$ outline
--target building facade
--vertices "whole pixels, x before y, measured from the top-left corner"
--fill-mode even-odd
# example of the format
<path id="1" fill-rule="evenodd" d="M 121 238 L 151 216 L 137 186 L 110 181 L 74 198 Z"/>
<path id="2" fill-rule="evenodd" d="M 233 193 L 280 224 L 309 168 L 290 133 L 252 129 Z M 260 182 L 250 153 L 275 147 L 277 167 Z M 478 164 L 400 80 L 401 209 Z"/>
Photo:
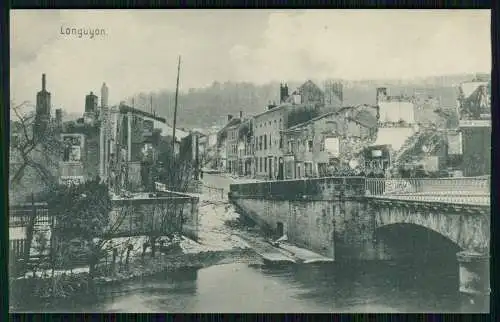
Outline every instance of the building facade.
<path id="1" fill-rule="evenodd" d="M 228 114 L 227 118 L 227 122 L 225 126 L 217 132 L 216 152 L 214 165 L 217 170 L 230 173 L 237 173 L 237 161 L 238 157 L 237 153 L 238 133 L 238 127 L 242 119 L 233 117 L 234 115 Z M 240 111 L 240 118 L 242 114 Z"/>
<path id="2" fill-rule="evenodd" d="M 227 133 L 226 146 L 226 159 L 227 165 L 226 172 L 234 175 L 238 174 L 238 160 L 239 158 L 238 154 L 239 134 L 239 123 L 230 126 L 226 128 Z"/>
<path id="3" fill-rule="evenodd" d="M 254 158 L 253 162 L 254 174 L 256 178 L 275 180 L 285 178 L 285 163 L 290 163 L 290 156 L 287 152 L 283 135 L 285 130 L 292 127 L 312 119 L 320 115 L 341 109 L 341 99 L 337 96 L 341 95 L 341 87 L 337 86 L 334 94 L 338 98 L 330 100 L 335 104 L 325 104 L 325 96 L 322 90 L 310 80 L 303 84 L 290 95 L 288 95 L 288 85 L 280 85 L 280 101 L 285 102 L 277 106 L 273 105 L 269 105 L 267 110 L 255 116 L 253 120 L 253 148 Z"/>
<path id="4" fill-rule="evenodd" d="M 254 149 L 252 130 L 253 132 L 253 119 L 244 119 L 239 128 L 238 151 L 238 174 L 241 176 L 254 176 L 253 170 L 254 152 L 253 147 Z"/>
<path id="5" fill-rule="evenodd" d="M 326 176 L 331 166 L 339 166 L 341 161 L 358 163 L 356 154 L 362 151 L 362 146 L 358 143 L 366 142 L 365 147 L 376 134 L 377 124 L 374 115 L 370 121 L 353 118 L 352 115 L 365 115 L 354 108 L 346 108 L 342 111 L 326 113 L 301 124 L 292 127 L 283 131 L 286 146 L 285 163 L 285 179 L 289 179 Z M 371 107 L 367 107 L 366 111 L 370 111 Z"/>
<path id="6" fill-rule="evenodd" d="M 461 134 L 463 155 L 460 168 L 465 176 L 470 176 L 487 175 L 491 173 L 491 80 L 481 79 L 476 78 L 472 81 L 463 83 L 460 87 L 459 98 L 458 113 L 460 117 L 459 126 L 459 131 Z"/>
<path id="7" fill-rule="evenodd" d="M 253 172 L 256 178 L 273 180 L 283 175 L 283 140 L 281 131 L 285 129 L 285 125 L 287 122 L 287 114 L 290 108 L 291 104 L 286 104 L 275 107 L 271 105 L 268 110 L 258 115 L 254 116 L 252 127 L 253 137 L 253 152 L 254 156 L 253 167 Z"/>

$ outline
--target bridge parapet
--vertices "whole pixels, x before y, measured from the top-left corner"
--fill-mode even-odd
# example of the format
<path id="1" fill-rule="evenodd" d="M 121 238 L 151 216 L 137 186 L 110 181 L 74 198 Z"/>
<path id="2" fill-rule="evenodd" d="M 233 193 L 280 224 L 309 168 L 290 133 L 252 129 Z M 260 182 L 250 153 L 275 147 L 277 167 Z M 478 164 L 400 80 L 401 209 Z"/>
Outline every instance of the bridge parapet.
<path id="1" fill-rule="evenodd" d="M 363 196 L 365 190 L 365 177 L 325 177 L 323 178 L 316 178 L 293 180 L 269 181 L 235 184 L 230 184 L 230 196 L 235 197 L 244 197 L 250 199 L 300 200 L 307 199 L 328 200 L 334 197 L 342 196 L 347 198 Z"/>
<path id="2" fill-rule="evenodd" d="M 490 195 L 490 178 L 489 177 L 475 177 L 453 178 L 414 178 L 396 179 L 374 178 L 366 178 L 366 194 L 374 196 L 385 195 L 397 195 L 420 194 L 449 195 Z"/>

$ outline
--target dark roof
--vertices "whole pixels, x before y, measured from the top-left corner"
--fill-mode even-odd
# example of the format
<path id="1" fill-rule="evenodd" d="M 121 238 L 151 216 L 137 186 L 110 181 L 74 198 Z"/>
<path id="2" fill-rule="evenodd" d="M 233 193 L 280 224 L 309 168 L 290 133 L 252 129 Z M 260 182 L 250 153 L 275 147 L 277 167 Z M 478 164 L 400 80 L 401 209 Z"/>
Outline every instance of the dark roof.
<path id="1" fill-rule="evenodd" d="M 324 114 L 323 114 L 309 120 L 295 125 L 287 129 L 283 130 L 283 132 L 293 131 L 294 130 L 298 128 L 300 128 L 314 122 L 323 118 L 326 117 L 333 115 L 338 115 L 338 112 L 329 112 Z"/>
<path id="2" fill-rule="evenodd" d="M 367 105 L 360 105 L 358 106 L 350 106 L 342 107 L 340 110 L 331 112 L 325 113 L 309 120 L 295 125 L 283 131 L 283 132 L 292 131 L 296 129 L 307 125 L 323 118 L 326 117 L 333 115 L 340 115 L 340 112 L 349 109 L 356 109 L 362 107 L 371 107 L 376 108 L 375 106 Z M 369 120 L 365 120 L 357 119 L 357 116 L 361 114 L 362 111 L 359 111 L 356 115 L 356 117 L 350 117 L 346 119 L 348 121 L 352 121 L 357 123 L 365 127 L 370 128 L 375 127 L 378 125 L 376 123 L 372 124 L 366 124 L 370 121 Z"/>
<path id="3" fill-rule="evenodd" d="M 126 113 L 130 112 L 134 114 L 136 114 L 150 118 L 161 122 L 166 123 L 166 119 L 144 111 L 138 109 L 122 104 L 119 108 L 120 113 Z"/>
<path id="4" fill-rule="evenodd" d="M 217 133 L 222 133 L 226 131 L 229 127 L 240 124 L 241 123 L 241 119 L 239 118 L 233 118 Z"/>

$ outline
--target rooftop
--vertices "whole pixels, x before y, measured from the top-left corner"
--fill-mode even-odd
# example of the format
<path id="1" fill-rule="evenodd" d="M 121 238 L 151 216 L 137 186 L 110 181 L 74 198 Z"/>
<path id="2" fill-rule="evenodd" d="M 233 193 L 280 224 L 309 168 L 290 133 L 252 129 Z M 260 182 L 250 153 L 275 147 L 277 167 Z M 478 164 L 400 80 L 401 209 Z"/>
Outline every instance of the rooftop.
<path id="1" fill-rule="evenodd" d="M 162 117 L 157 116 L 157 115 L 146 112 L 139 109 L 122 104 L 122 105 L 119 106 L 119 109 L 120 113 L 126 113 L 130 112 L 134 114 L 140 115 L 146 117 L 165 123 L 166 123 L 166 119 Z"/>

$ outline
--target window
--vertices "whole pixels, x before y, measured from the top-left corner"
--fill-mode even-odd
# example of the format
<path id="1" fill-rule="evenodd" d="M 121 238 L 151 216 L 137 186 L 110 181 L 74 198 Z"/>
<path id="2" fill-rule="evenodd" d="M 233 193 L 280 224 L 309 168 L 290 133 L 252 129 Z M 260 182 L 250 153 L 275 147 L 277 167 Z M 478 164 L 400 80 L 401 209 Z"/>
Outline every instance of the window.
<path id="1" fill-rule="evenodd" d="M 271 148 L 272 144 L 271 133 L 269 136 L 269 148 Z"/>
<path id="2" fill-rule="evenodd" d="M 259 171 L 262 172 L 262 157 L 260 157 L 259 160 Z"/>
<path id="3" fill-rule="evenodd" d="M 324 177 L 328 175 L 328 164 L 326 163 L 318 163 L 318 173 L 320 177 Z"/>
<path id="4" fill-rule="evenodd" d="M 283 147 L 283 139 L 282 135 L 280 135 L 279 142 L 279 148 L 282 149 Z"/>
<path id="5" fill-rule="evenodd" d="M 262 148 L 262 136 L 259 136 L 259 149 L 261 152 Z"/>
<path id="6" fill-rule="evenodd" d="M 313 148 L 313 142 L 314 141 L 310 140 L 308 142 L 308 152 L 312 152 Z"/>
<path id="7" fill-rule="evenodd" d="M 267 159 L 264 159 L 264 172 L 267 172 Z"/>
<path id="8" fill-rule="evenodd" d="M 264 150 L 268 149 L 267 148 L 267 135 L 264 135 Z"/>
<path id="9" fill-rule="evenodd" d="M 305 176 L 307 177 L 311 177 L 313 176 L 312 169 L 312 162 L 306 162 L 308 163 L 304 163 Z"/>

